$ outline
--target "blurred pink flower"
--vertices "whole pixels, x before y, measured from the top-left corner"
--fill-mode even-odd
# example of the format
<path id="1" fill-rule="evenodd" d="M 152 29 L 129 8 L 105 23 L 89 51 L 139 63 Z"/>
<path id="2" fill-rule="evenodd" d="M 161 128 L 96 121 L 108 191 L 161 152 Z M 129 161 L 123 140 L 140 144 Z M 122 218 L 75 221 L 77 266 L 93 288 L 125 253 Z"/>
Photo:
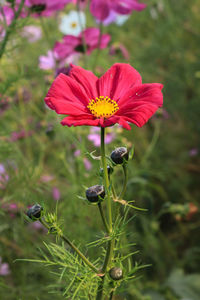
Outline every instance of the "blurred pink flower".
<path id="1" fill-rule="evenodd" d="M 4 97 L 0 94 L 0 116 L 8 109 L 10 105 L 9 102 L 8 98 Z"/>
<path id="2" fill-rule="evenodd" d="M 25 0 L 25 6 L 29 8 L 32 12 L 32 16 L 36 17 L 41 16 L 49 17 L 49 16 L 53 15 L 55 11 L 62 10 L 66 5 L 67 4 L 69 3 L 73 0 L 58 0 L 60 1 L 52 0 Z M 20 3 L 21 0 L 17 0 L 17 3 Z"/>
<path id="3" fill-rule="evenodd" d="M 0 189 L 4 189 L 9 179 L 9 176 L 7 172 L 6 171 L 5 167 L 1 162 L 0 165 Z"/>
<path id="4" fill-rule="evenodd" d="M 36 222 L 29 223 L 28 225 L 31 229 L 45 233 L 49 232 L 48 231 L 39 221 L 34 221 Z"/>
<path id="5" fill-rule="evenodd" d="M 120 1 L 122 0 L 91 0 L 90 9 L 90 10 L 92 14 L 97 20 L 102 21 L 103 21 L 108 18 L 110 14 L 114 11 L 114 12 L 122 15 L 131 14 L 132 10 L 140 11 L 146 8 L 146 4 L 141 3 L 137 0 L 126 0 Z"/>
<path id="6" fill-rule="evenodd" d="M 87 136 L 88 140 L 91 140 L 89 141 L 93 142 L 94 146 L 99 147 L 100 147 L 101 142 L 100 133 L 100 128 L 96 127 L 92 127 L 90 130 L 90 134 Z M 105 137 L 105 144 L 109 144 L 110 143 L 114 140 L 115 136 L 116 135 L 112 132 L 113 133 L 107 133 Z"/>
<path id="7" fill-rule="evenodd" d="M 162 108 L 162 115 L 164 119 L 169 119 L 170 117 L 170 116 L 166 109 Z"/>
<path id="8" fill-rule="evenodd" d="M 116 43 L 112 45 L 111 45 L 109 53 L 111 55 L 117 55 L 118 53 L 122 54 L 123 58 L 127 60 L 131 59 L 130 58 L 129 52 L 128 51 L 125 46 L 120 43 Z"/>
<path id="9" fill-rule="evenodd" d="M 42 16 L 51 16 L 54 12 L 58 10 L 62 10 L 66 5 L 67 4 L 71 2 L 73 0 L 61 0 L 57 1 L 53 0 L 26 0 L 27 4 L 31 6 L 31 8 L 38 6 L 36 5 L 42 6 L 42 5 L 44 6 L 44 10 L 41 13 Z"/>
<path id="10" fill-rule="evenodd" d="M 42 36 L 42 32 L 40 27 L 39 26 L 29 25 L 30 26 L 26 26 L 23 28 L 22 35 L 23 37 L 27 38 L 27 40 L 31 43 L 38 41 Z"/>
<path id="11" fill-rule="evenodd" d="M 199 152 L 197 148 L 192 148 L 191 150 L 190 148 L 189 155 L 189 156 L 193 157 L 198 155 L 198 151 Z"/>
<path id="12" fill-rule="evenodd" d="M 53 50 L 49 50 L 46 56 L 43 56 L 43 55 L 39 57 L 39 67 L 44 70 L 48 70 L 55 69 L 57 75 L 57 70 L 64 67 L 65 65 L 66 64 L 75 63 L 76 59 L 76 55 L 72 54 L 67 57 L 61 57 Z"/>
<path id="13" fill-rule="evenodd" d="M 84 156 L 83 161 L 84 165 L 86 170 L 88 171 L 91 170 L 92 166 L 91 162 L 86 158 Z"/>
<path id="14" fill-rule="evenodd" d="M 15 218 L 17 213 L 19 212 L 19 208 L 17 204 L 15 203 L 6 203 L 2 204 L 2 209 L 6 211 L 8 214 L 9 212 L 9 216 L 12 218 Z"/>
<path id="15" fill-rule="evenodd" d="M 50 50 L 48 51 L 46 56 L 43 55 L 39 57 L 39 65 L 40 69 L 46 70 L 53 69 L 56 67 L 56 60 L 55 55 L 53 51 Z"/>
<path id="16" fill-rule="evenodd" d="M 0 14 L 0 22 L 1 20 L 3 24 L 5 22 L 8 27 L 11 23 L 14 16 L 14 14 L 13 9 L 8 5 L 4 5 L 6 6 L 1 7 Z"/>
<path id="17" fill-rule="evenodd" d="M 54 200 L 56 201 L 60 200 L 61 194 L 60 195 L 60 191 L 57 187 L 53 187 L 52 190 L 52 195 Z"/>
<path id="18" fill-rule="evenodd" d="M 72 1 L 76 6 L 77 4 L 78 3 L 81 10 L 84 10 L 88 2 L 88 0 L 72 0 Z"/>
<path id="19" fill-rule="evenodd" d="M 48 17 L 53 15 L 56 11 L 64 9 L 64 7 L 69 3 L 73 1 L 71 0 L 58 0 L 60 1 L 52 0 L 25 0 L 23 9 L 22 10 L 20 16 L 21 17 L 23 18 L 29 16 L 30 12 L 32 17 L 37 17 L 35 18 L 42 16 Z M 14 16 L 14 12 L 18 10 L 21 0 L 16 0 L 15 4 L 14 9 L 11 8 L 11 4 L 7 3 L 5 4 L 7 5 L 2 6 L 3 11 L 3 15 L 0 11 L 0 18 L 2 18 L 4 13 L 5 17 L 6 15 L 6 20 L 8 17 L 8 25 L 10 24 Z"/>
<path id="20" fill-rule="evenodd" d="M 64 36 L 62 42 L 56 42 L 56 43 L 53 50 L 57 55 L 60 59 L 63 59 L 75 54 L 84 52 L 84 46 L 82 40 L 82 35 L 84 35 L 86 46 L 86 52 L 88 55 L 94 50 L 99 47 L 98 46 L 100 31 L 98 28 L 94 28 L 90 27 L 85 30 L 77 36 L 69 35 Z M 100 49 L 102 49 L 106 48 L 110 40 L 110 35 L 106 34 L 103 34 L 101 38 Z"/>
<path id="21" fill-rule="evenodd" d="M 54 178 L 54 176 L 49 174 L 45 174 L 41 176 L 40 181 L 46 183 L 52 181 Z"/>
<path id="22" fill-rule="evenodd" d="M 12 132 L 11 134 L 10 141 L 14 142 L 18 140 L 26 138 L 32 135 L 32 132 L 30 131 L 25 131 L 24 129 L 18 132 Z"/>
<path id="23" fill-rule="evenodd" d="M 74 153 L 75 158 L 76 157 L 80 156 L 81 152 L 78 148 Z"/>
<path id="24" fill-rule="evenodd" d="M 10 272 L 9 264 L 7 263 L 2 263 L 2 259 L 0 256 L 0 276 L 5 276 L 9 275 L 11 271 Z"/>
<path id="25" fill-rule="evenodd" d="M 127 15 L 119 14 L 112 10 L 111 10 L 107 18 L 105 18 L 102 22 L 104 26 L 108 26 L 109 24 L 114 23 L 119 26 L 121 26 L 127 21 L 130 16 L 129 14 Z M 98 23 L 101 21 L 97 19 L 96 22 Z"/>

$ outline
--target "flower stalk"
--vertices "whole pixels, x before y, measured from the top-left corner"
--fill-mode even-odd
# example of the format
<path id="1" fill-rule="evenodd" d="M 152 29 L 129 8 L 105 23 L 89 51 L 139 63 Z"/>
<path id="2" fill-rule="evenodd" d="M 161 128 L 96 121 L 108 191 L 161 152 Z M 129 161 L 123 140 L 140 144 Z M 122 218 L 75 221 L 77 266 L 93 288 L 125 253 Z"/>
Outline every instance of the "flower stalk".
<path id="1" fill-rule="evenodd" d="M 101 202 L 99 202 L 98 205 L 99 210 L 102 220 L 103 223 L 107 233 L 109 233 L 109 227 L 106 219 L 102 208 Z"/>
<path id="2" fill-rule="evenodd" d="M 108 219 L 109 233 L 113 232 L 112 231 L 112 205 L 110 191 L 110 187 L 108 173 L 106 160 L 105 153 L 105 128 L 101 127 L 101 160 L 104 173 L 104 180 L 105 188 L 107 195 L 107 205 Z"/>
<path id="3" fill-rule="evenodd" d="M 105 188 L 107 195 L 107 204 L 108 222 L 109 220 L 108 227 L 108 232 L 111 236 L 112 232 L 112 204 L 111 199 L 109 178 L 108 173 L 106 160 L 105 151 L 105 128 L 101 127 L 101 157 L 102 165 L 104 173 L 104 180 Z M 109 265 L 112 258 L 114 247 L 115 241 L 116 240 L 112 239 L 108 241 L 105 259 L 104 258 L 104 263 L 102 268 L 102 272 L 104 275 L 102 278 L 101 282 L 99 284 L 97 292 L 96 300 L 101 300 L 103 296 L 103 289 L 104 285 L 105 275 L 107 268 Z"/>
<path id="4" fill-rule="evenodd" d="M 123 167 L 124 179 L 123 187 L 119 198 L 121 199 L 119 200 L 123 200 L 126 190 L 128 178 L 127 173 L 127 164 L 125 163 L 121 166 Z"/>
<path id="5" fill-rule="evenodd" d="M 103 32 L 103 24 L 101 21 L 99 24 L 99 33 L 98 44 L 96 52 L 96 55 L 94 60 L 93 69 L 92 67 L 93 71 L 94 73 L 96 68 L 96 67 L 98 60 L 98 59 L 100 52 L 101 41 Z"/>

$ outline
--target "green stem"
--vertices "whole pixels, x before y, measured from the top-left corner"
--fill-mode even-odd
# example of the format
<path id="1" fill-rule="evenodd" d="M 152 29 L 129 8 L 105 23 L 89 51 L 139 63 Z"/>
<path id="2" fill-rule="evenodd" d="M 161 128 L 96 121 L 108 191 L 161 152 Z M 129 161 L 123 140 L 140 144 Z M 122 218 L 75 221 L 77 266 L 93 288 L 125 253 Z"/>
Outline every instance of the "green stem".
<path id="1" fill-rule="evenodd" d="M 101 280 L 98 287 L 97 292 L 96 300 L 101 300 L 103 295 L 103 289 L 105 277 L 104 275 L 101 279 Z"/>
<path id="2" fill-rule="evenodd" d="M 123 167 L 124 179 L 123 187 L 119 198 L 123 200 L 124 195 L 125 195 L 127 184 L 128 179 L 127 174 L 127 165 L 125 162 L 122 167 Z"/>
<path id="3" fill-rule="evenodd" d="M 46 38 L 47 45 L 51 50 L 52 45 L 51 40 L 49 36 L 48 29 L 47 31 L 46 25 L 42 16 L 39 17 L 41 18 L 39 18 L 43 33 L 45 38 Z"/>
<path id="4" fill-rule="evenodd" d="M 64 240 L 62 241 L 64 241 L 78 254 L 85 263 L 87 265 L 96 273 L 98 273 L 99 272 L 97 268 L 91 263 L 77 247 L 65 236 L 62 234 L 58 236 Z M 49 230 L 50 228 L 46 222 L 40 218 L 39 220 L 43 225 L 45 227 Z"/>
<path id="5" fill-rule="evenodd" d="M 77 8 L 78 18 L 81 29 L 81 37 L 84 51 L 83 56 L 84 54 L 84 59 L 85 67 L 87 70 L 87 55 L 86 50 L 87 52 L 87 46 L 85 38 L 85 35 L 83 31 L 84 29 L 81 19 L 80 12 L 80 0 L 78 0 L 77 3 Z"/>
<path id="6" fill-rule="evenodd" d="M 141 162 L 142 167 L 145 163 L 146 163 L 154 149 L 155 146 L 159 138 L 160 132 L 160 122 L 156 122 L 155 125 L 153 136 L 151 141 Z"/>
<path id="7" fill-rule="evenodd" d="M 0 59 L 1 59 L 4 53 L 7 43 L 9 39 L 10 34 L 12 33 L 16 25 L 17 21 L 18 18 L 21 12 L 24 5 L 25 0 L 22 0 L 20 3 L 20 4 L 17 11 L 15 12 L 14 17 L 11 23 L 7 28 L 6 31 L 6 33 L 0 47 Z"/>
<path id="8" fill-rule="evenodd" d="M 105 217 L 102 207 L 101 202 L 100 203 L 99 201 L 98 206 L 102 220 L 103 223 L 107 232 L 108 233 L 109 233 L 109 229 L 106 218 Z"/>
<path id="9" fill-rule="evenodd" d="M 107 164 L 105 154 L 105 144 L 104 140 L 105 136 L 105 128 L 101 127 L 101 159 L 102 165 L 104 172 L 104 183 L 107 196 L 107 200 L 108 216 L 108 221 L 109 231 L 111 234 L 112 230 L 112 206 L 110 194 L 109 178 L 108 175 Z"/>
<path id="10" fill-rule="evenodd" d="M 103 24 L 101 21 L 99 24 L 99 31 L 100 31 L 98 40 L 98 44 L 96 54 L 94 61 L 92 70 L 94 71 L 92 72 L 95 72 L 96 64 L 97 66 L 98 59 L 100 52 L 100 48 L 101 42 L 103 31 Z"/>
<path id="11" fill-rule="evenodd" d="M 104 172 L 104 182 L 107 198 L 108 222 L 109 220 L 108 227 L 109 231 L 108 232 L 110 235 L 112 232 L 112 205 L 110 192 L 110 188 L 108 172 L 107 167 L 105 152 L 105 140 L 104 142 L 105 136 L 105 129 L 101 127 L 101 159 Z M 101 300 L 103 296 L 103 290 L 105 277 L 105 273 L 109 265 L 112 258 L 114 247 L 115 242 L 114 239 L 112 239 L 108 241 L 105 259 L 104 258 L 104 263 L 102 268 L 102 272 L 104 275 L 101 280 L 98 287 L 97 293 L 96 300 Z"/>
<path id="12" fill-rule="evenodd" d="M 127 165 L 125 162 L 122 167 L 123 167 L 124 178 L 123 187 L 119 197 L 120 200 L 123 200 L 126 190 L 127 186 L 128 179 L 127 174 Z M 117 222 L 118 218 L 118 217 L 120 213 L 121 204 L 120 203 L 116 203 L 115 218 L 115 223 Z"/>
<path id="13" fill-rule="evenodd" d="M 109 300 L 112 300 L 113 299 L 114 291 L 112 290 L 110 294 Z"/>

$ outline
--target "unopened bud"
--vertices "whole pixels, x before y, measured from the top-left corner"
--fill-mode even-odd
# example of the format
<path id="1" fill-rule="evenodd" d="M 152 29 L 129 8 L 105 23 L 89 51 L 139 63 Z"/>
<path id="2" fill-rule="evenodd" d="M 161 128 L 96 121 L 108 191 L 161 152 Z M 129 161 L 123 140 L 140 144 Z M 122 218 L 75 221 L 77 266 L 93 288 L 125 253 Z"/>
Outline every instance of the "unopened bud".
<path id="1" fill-rule="evenodd" d="M 29 209 L 27 212 L 27 215 L 30 219 L 34 220 L 35 219 L 39 219 L 41 217 L 41 213 L 43 209 L 39 204 L 36 204 L 34 205 L 30 208 Z"/>
<path id="2" fill-rule="evenodd" d="M 89 202 L 91 202 L 95 203 L 99 202 L 100 198 L 104 198 L 105 196 L 105 191 L 104 186 L 100 185 L 95 185 L 91 187 L 89 187 L 86 191 L 86 196 Z"/>
<path id="3" fill-rule="evenodd" d="M 115 280 L 119 280 L 123 278 L 123 272 L 121 268 L 117 267 L 114 267 L 109 270 L 109 274 L 111 278 L 111 279 Z"/>
<path id="4" fill-rule="evenodd" d="M 123 147 L 119 147 L 112 151 L 111 156 L 112 161 L 116 164 L 121 164 L 125 161 L 128 161 L 128 152 L 127 148 Z"/>

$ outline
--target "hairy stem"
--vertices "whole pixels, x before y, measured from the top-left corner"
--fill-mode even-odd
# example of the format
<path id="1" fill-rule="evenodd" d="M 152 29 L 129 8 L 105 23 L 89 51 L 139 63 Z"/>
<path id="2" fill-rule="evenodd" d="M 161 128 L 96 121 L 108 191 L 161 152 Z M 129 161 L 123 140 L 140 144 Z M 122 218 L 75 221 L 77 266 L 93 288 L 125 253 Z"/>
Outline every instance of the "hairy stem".
<path id="1" fill-rule="evenodd" d="M 110 188 L 108 172 L 107 168 L 107 164 L 105 154 L 105 128 L 101 127 L 101 158 L 104 174 L 104 182 L 107 198 L 107 203 L 108 223 L 108 229 L 109 229 L 108 233 L 112 235 L 112 206 L 111 197 L 110 192 L 111 194 Z M 101 280 L 98 287 L 97 293 L 96 300 L 101 300 L 103 296 L 103 291 L 105 276 L 106 271 L 112 259 L 113 252 L 115 240 L 113 239 L 112 239 L 108 241 L 107 246 L 106 255 L 104 261 L 103 267 L 102 268 L 102 272 L 104 275 Z"/>
<path id="2" fill-rule="evenodd" d="M 100 201 L 98 204 L 99 211 L 102 219 L 102 221 L 107 232 L 108 233 L 109 233 L 109 229 L 108 224 L 103 211 L 102 206 Z"/>
<path id="3" fill-rule="evenodd" d="M 110 187 L 108 174 L 107 165 L 105 154 L 105 144 L 104 140 L 105 136 L 105 128 L 101 127 L 101 159 L 104 175 L 104 182 L 107 198 L 107 204 L 108 220 L 109 232 L 112 232 L 112 207 L 110 191 Z"/>

